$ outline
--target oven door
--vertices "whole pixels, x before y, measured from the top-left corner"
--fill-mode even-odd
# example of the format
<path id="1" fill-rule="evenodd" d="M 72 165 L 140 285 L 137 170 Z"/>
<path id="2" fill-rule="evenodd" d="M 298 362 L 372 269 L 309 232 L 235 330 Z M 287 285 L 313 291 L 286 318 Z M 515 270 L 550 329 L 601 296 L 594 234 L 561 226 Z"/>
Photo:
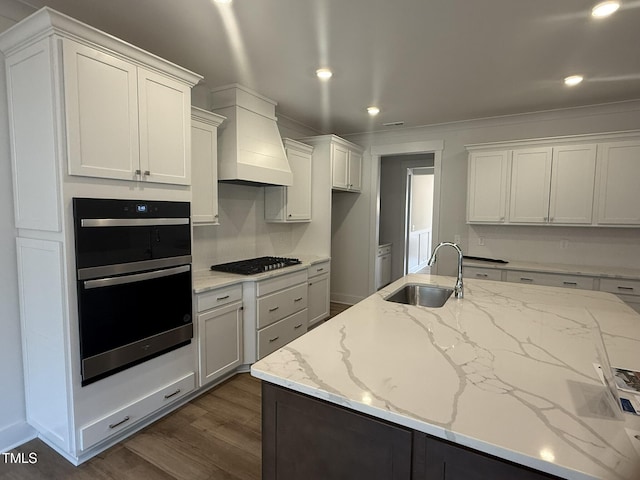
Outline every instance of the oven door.
<path id="1" fill-rule="evenodd" d="M 116 275 L 78 281 L 80 344 L 82 363 L 82 384 L 85 385 L 164 353 L 188 344 L 193 335 L 191 268 L 189 264 L 174 267 L 150 270 L 122 275 Z"/>

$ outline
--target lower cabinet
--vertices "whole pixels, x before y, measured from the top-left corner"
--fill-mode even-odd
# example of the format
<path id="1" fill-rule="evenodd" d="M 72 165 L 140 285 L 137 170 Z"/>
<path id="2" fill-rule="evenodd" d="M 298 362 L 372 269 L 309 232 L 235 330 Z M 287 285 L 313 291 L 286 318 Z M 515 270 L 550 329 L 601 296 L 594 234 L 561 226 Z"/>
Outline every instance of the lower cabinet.
<path id="1" fill-rule="evenodd" d="M 508 270 L 506 273 L 506 281 L 510 282 L 541 285 L 556 287 L 571 288 L 590 290 L 594 290 L 594 278 L 592 277 L 573 275 L 547 273 L 537 272 Z"/>
<path id="2" fill-rule="evenodd" d="M 329 317 L 330 313 L 330 262 L 326 261 L 318 264 L 311 265 L 308 270 L 308 315 L 309 319 L 308 323 L 310 327 Z"/>
<path id="3" fill-rule="evenodd" d="M 403 479 L 430 480 L 531 480 L 556 479 L 556 477 L 515 464 L 400 426 L 277 386 L 262 382 L 262 480 L 336 479 L 399 480 Z"/>
<path id="4" fill-rule="evenodd" d="M 199 385 L 203 386 L 214 381 L 222 376 L 238 367 L 243 361 L 243 320 L 242 285 L 235 285 L 197 295 L 196 302 L 198 311 L 197 316 L 197 333 L 199 368 Z"/>

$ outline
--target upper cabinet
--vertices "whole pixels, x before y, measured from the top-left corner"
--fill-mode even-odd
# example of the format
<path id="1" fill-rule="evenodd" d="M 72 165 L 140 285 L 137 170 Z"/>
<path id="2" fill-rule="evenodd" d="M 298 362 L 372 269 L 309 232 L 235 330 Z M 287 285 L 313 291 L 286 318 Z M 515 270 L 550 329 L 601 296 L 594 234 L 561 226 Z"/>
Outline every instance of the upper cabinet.
<path id="1" fill-rule="evenodd" d="M 190 158 L 191 88 L 201 77 L 177 66 L 52 10 L 45 8 L 33 15 L 33 28 L 29 22 L 24 22 L 4 33 L 0 46 L 6 57 L 9 96 L 12 107 L 10 117 L 13 139 L 13 155 L 19 157 L 24 150 L 23 144 L 39 137 L 53 151 L 49 153 L 68 169 L 64 173 L 81 176 L 187 185 L 191 183 Z M 47 101 L 55 115 L 42 117 L 43 106 L 29 98 L 28 92 L 43 85 L 36 85 L 35 78 L 46 79 Z M 25 123 L 22 117 L 34 119 Z"/>
<path id="2" fill-rule="evenodd" d="M 506 218 L 506 211 L 510 160 L 511 152 L 504 150 L 499 151 L 471 152 L 469 156 L 468 175 L 467 220 L 471 222 L 486 223 L 504 223 Z"/>
<path id="3" fill-rule="evenodd" d="M 640 188 L 638 188 L 638 179 L 640 179 L 640 139 L 631 141 L 615 143 L 605 143 L 600 146 L 598 162 L 599 166 L 599 186 L 597 223 L 603 225 L 640 225 Z"/>
<path id="4" fill-rule="evenodd" d="M 324 136 L 308 137 L 299 140 L 314 146 L 314 151 L 313 155 L 314 161 L 331 164 L 331 186 L 332 190 L 355 192 L 359 193 L 362 188 L 362 169 L 363 149 L 359 146 L 337 136 L 333 135 L 322 135 Z"/>
<path id="5" fill-rule="evenodd" d="M 293 175 L 293 184 L 289 186 L 265 186 L 265 221 L 278 223 L 297 222 L 311 222 L 312 184 L 312 157 L 313 147 L 290 139 L 284 139 L 283 142 L 288 161 Z"/>
<path id="6" fill-rule="evenodd" d="M 218 205 L 218 192 L 217 151 L 217 129 L 226 118 L 217 114 L 192 106 L 191 125 L 191 167 L 193 176 L 192 183 L 192 198 L 191 211 L 193 224 L 211 224 L 215 225 L 219 224 Z"/>
<path id="7" fill-rule="evenodd" d="M 640 225 L 639 195 L 631 183 L 635 175 L 640 175 L 640 140 L 627 141 L 640 135 L 634 132 L 530 140 L 506 143 L 469 146 L 469 167 L 467 209 L 468 223 L 607 226 Z"/>

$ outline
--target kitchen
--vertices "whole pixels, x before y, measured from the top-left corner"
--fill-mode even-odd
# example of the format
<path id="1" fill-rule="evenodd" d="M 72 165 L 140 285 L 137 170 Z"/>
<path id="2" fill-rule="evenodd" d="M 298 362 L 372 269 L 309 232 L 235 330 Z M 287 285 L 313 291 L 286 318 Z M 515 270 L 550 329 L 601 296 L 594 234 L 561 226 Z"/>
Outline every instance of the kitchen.
<path id="1" fill-rule="evenodd" d="M 478 143 L 639 129 L 640 125 L 638 101 L 631 101 L 480 120 L 472 120 L 427 127 L 418 127 L 377 132 L 375 136 L 365 134 L 348 136 L 349 141 L 371 150 L 371 157 L 439 147 L 438 141 L 446 146 L 442 152 L 439 239 L 452 239 L 459 234 L 465 252 L 474 255 L 526 261 L 609 267 L 640 268 L 636 228 L 621 228 L 467 225 L 464 189 L 459 186 L 466 184 L 468 153 L 464 146 Z M 204 226 L 194 229 L 194 270 L 205 269 L 212 263 L 265 254 L 291 254 L 306 236 L 303 227 L 268 224 L 262 221 L 263 200 L 258 188 L 220 184 L 219 196 L 221 211 L 220 227 Z M 372 213 L 375 209 L 375 188 L 379 164 L 374 161 L 363 161 L 363 191 L 355 198 L 348 193 L 334 195 L 334 200 L 350 207 L 341 209 L 340 227 L 341 249 L 332 249 L 332 295 L 353 303 L 366 297 L 372 291 L 374 256 L 377 241 Z M 17 297 L 17 281 L 11 269 L 7 269 L 7 299 L 1 303 L 9 312 L 2 318 L 15 318 L 5 328 L 4 364 L 19 365 L 21 361 Z M 0 423 L 19 431 L 26 430 L 21 370 L 6 371 L 6 382 L 16 394 L 8 400 Z M 6 183 L 3 228 L 7 228 L 3 264 L 15 265 L 14 231 L 12 227 L 12 198 L 9 180 L 11 176 L 7 139 L 4 144 L 3 178 Z M 299 138 L 319 134 L 279 114 L 279 127 L 283 137 Z M 455 258 L 439 260 L 441 272 L 451 274 L 455 272 Z M 322 239 L 323 247 L 311 253 L 328 254 L 330 237 L 327 233 Z M 34 10 L 18 3 L 19 20 Z M 194 98 L 203 107 L 202 92 L 195 88 Z M 200 240 L 211 244 L 203 252 L 196 247 Z M 7 119 L 3 118 L 3 137 L 8 135 Z M 526 258 L 520 245 L 527 240 Z M 280 105 L 285 98 L 277 98 Z"/>

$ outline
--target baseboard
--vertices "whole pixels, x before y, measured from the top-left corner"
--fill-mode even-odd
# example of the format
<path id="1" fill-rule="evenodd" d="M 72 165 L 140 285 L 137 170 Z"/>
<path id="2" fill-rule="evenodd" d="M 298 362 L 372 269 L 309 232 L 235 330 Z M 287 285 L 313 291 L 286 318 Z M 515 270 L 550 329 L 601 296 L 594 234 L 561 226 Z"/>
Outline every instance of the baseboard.
<path id="1" fill-rule="evenodd" d="M 23 444 L 37 437 L 37 431 L 25 421 L 23 421 L 4 428 L 0 431 L 0 452 L 6 452 Z"/>
<path id="2" fill-rule="evenodd" d="M 332 292 L 330 295 L 330 301 L 336 303 L 340 303 L 350 305 L 354 305 L 364 299 L 366 297 L 362 297 L 337 293 Z"/>

